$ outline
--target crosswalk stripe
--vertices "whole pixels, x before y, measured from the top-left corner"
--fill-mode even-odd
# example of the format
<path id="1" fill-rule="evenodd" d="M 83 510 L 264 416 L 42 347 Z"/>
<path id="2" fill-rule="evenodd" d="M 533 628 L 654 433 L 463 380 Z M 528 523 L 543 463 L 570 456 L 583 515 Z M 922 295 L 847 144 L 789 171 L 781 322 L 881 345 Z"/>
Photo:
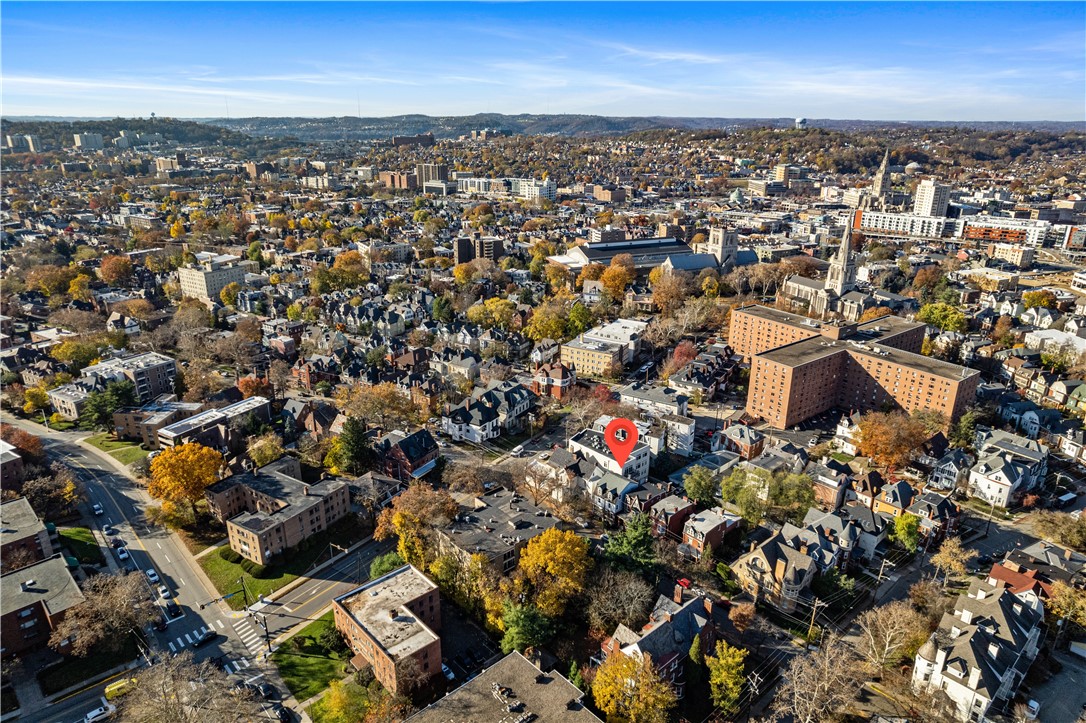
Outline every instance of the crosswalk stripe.
<path id="1" fill-rule="evenodd" d="M 180 648 L 184 648 L 185 644 L 184 640 L 180 637 L 178 637 L 175 642 L 176 642 L 178 647 Z"/>
<path id="2" fill-rule="evenodd" d="M 189 633 L 185 633 L 185 638 L 190 644 L 193 643 L 193 640 Z"/>
<path id="3" fill-rule="evenodd" d="M 224 629 L 225 626 L 221 620 L 216 620 L 215 622 L 217 623 L 220 629 Z"/>
<path id="4" fill-rule="evenodd" d="M 175 646 L 173 642 L 169 642 L 168 644 L 171 651 L 172 652 L 176 652 L 176 650 Z"/>

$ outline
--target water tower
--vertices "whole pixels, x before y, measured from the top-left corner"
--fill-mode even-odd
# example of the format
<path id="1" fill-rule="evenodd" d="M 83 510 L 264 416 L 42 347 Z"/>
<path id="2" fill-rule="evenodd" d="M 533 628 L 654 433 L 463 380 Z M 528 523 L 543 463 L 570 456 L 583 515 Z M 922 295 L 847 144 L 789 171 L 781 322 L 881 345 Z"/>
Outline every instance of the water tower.
<path id="1" fill-rule="evenodd" d="M 795 119 L 794 124 L 795 129 L 800 130 L 806 129 L 808 125 L 808 119 L 800 117 Z"/>

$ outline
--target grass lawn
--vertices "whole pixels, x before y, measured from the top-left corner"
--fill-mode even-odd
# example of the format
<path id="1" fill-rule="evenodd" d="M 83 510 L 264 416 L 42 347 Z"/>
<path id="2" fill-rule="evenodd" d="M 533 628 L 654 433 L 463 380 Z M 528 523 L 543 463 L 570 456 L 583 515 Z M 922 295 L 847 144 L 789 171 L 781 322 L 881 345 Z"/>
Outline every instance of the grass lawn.
<path id="1" fill-rule="evenodd" d="M 115 667 L 136 659 L 139 653 L 135 638 L 130 636 L 120 651 L 92 651 L 85 657 L 71 656 L 62 662 L 39 673 L 37 677 L 44 695 L 48 696 L 78 684 Z"/>
<path id="2" fill-rule="evenodd" d="M 347 547 L 364 538 L 364 530 L 350 517 L 341 521 L 322 533 L 311 537 L 306 546 L 292 549 L 280 556 L 281 561 L 268 567 L 262 578 L 256 578 L 244 571 L 240 564 L 231 563 L 225 560 L 216 552 L 210 553 L 199 560 L 201 566 L 221 594 L 240 593 L 226 600 L 232 609 L 242 609 L 245 605 L 245 597 L 240 592 L 239 578 L 243 578 L 245 588 L 252 603 L 262 594 L 266 596 L 293 581 L 310 569 L 316 561 L 329 559 L 328 541 L 334 541 L 338 546 Z"/>
<path id="3" fill-rule="evenodd" d="M 856 458 L 852 455 L 850 455 L 841 452 L 837 452 L 830 455 L 833 459 L 844 464 L 846 464 Z"/>
<path id="4" fill-rule="evenodd" d="M 109 432 L 103 432 L 86 438 L 85 441 L 98 449 L 107 453 L 133 446 L 137 446 L 132 441 L 114 439 L 113 434 Z"/>
<path id="5" fill-rule="evenodd" d="M 67 527 L 58 529 L 58 534 L 61 539 L 61 544 L 69 549 L 72 555 L 85 564 L 103 564 L 105 560 L 102 552 L 91 530 L 85 527 Z"/>
<path id="6" fill-rule="evenodd" d="M 59 422 L 50 422 L 48 426 L 53 430 L 62 431 L 66 431 L 76 427 L 76 423 L 72 421 L 68 420 L 64 420 Z"/>
<path id="7" fill-rule="evenodd" d="M 182 527 L 175 530 L 191 553 L 195 555 L 227 537 L 226 527 L 209 515 L 198 514 L 197 522 L 191 527 Z"/>
<path id="8" fill-rule="evenodd" d="M 326 689 L 332 680 L 342 679 L 346 675 L 345 666 L 350 657 L 336 655 L 330 656 L 316 641 L 323 630 L 334 626 L 333 613 L 328 612 L 283 643 L 271 656 L 278 668 L 281 676 L 295 698 L 300 702 L 304 701 Z M 301 647 L 297 647 L 295 641 L 298 637 L 303 640 Z"/>
<path id="9" fill-rule="evenodd" d="M 148 456 L 149 452 L 136 445 L 123 448 L 108 453 L 123 464 L 130 465 Z"/>
<path id="10" fill-rule="evenodd" d="M 8 687 L 0 688 L 0 714 L 6 714 L 19 708 L 19 702 L 13 687 Z"/>

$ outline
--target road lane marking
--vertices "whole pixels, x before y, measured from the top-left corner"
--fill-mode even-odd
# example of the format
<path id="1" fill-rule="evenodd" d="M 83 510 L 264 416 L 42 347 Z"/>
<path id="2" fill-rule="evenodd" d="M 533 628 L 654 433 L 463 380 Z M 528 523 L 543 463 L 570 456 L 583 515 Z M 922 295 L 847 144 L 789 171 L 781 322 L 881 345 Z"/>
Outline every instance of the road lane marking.
<path id="1" fill-rule="evenodd" d="M 181 586 L 185 585 L 185 582 L 183 578 L 179 578 L 180 584 Z"/>
<path id="2" fill-rule="evenodd" d="M 293 613 L 293 609 L 289 607 L 284 606 L 284 610 L 289 613 Z"/>
<path id="3" fill-rule="evenodd" d="M 247 683 L 252 683 L 252 682 L 261 678 L 264 677 L 265 674 L 262 672 L 250 678 L 245 681 Z"/>
<path id="4" fill-rule="evenodd" d="M 162 549 L 161 543 L 156 541 L 156 544 L 159 549 Z"/>

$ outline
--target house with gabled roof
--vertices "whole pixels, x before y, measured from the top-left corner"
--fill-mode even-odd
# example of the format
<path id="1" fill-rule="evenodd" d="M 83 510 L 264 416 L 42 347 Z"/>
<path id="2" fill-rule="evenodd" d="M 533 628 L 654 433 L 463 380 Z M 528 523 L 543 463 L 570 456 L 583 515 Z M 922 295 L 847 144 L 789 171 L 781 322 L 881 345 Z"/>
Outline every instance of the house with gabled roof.
<path id="1" fill-rule="evenodd" d="M 763 600 L 785 612 L 793 612 L 808 589 L 819 567 L 813 558 L 799 549 L 792 547 L 788 538 L 779 532 L 738 559 L 732 569 L 741 587 L 759 602 Z"/>
<path id="2" fill-rule="evenodd" d="M 952 612 L 945 613 L 939 627 L 917 652 L 912 679 L 913 687 L 923 690 L 942 690 L 955 704 L 955 719 L 963 721 L 984 721 L 1009 712 L 1021 684 L 1039 651 L 1043 627 L 1044 609 L 1039 599 L 1031 593 L 1013 594 L 1004 582 L 989 578 L 985 581 L 975 581 L 967 592 L 958 597 Z"/>

